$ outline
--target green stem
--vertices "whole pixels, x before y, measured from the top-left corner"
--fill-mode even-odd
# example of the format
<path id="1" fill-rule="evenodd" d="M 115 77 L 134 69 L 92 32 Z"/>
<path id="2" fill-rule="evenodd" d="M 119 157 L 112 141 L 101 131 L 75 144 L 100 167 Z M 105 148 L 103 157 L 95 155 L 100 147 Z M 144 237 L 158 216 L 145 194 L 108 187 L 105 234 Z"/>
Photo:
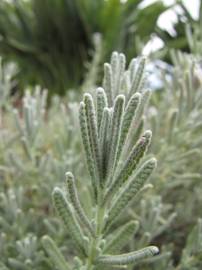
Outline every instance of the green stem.
<path id="1" fill-rule="evenodd" d="M 89 251 L 90 250 L 88 259 L 87 264 L 87 270 L 94 270 L 95 268 L 94 262 L 97 256 L 97 248 L 99 243 L 101 239 L 102 233 L 103 224 L 105 209 L 101 206 L 101 203 L 100 202 L 97 206 L 96 217 L 96 233 L 95 238 L 92 238 Z M 100 199 L 99 202 L 101 201 Z"/>

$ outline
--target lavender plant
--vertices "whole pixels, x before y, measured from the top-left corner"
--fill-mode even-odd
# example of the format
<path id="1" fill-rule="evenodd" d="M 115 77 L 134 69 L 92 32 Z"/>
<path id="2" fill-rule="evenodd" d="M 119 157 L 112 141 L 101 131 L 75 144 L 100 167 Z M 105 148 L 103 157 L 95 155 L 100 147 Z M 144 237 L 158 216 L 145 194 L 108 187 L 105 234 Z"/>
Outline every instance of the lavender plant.
<path id="1" fill-rule="evenodd" d="M 15 108 L 11 103 L 9 110 L 5 113 L 6 120 L 9 120 L 3 129 L 2 133 L 1 142 L 2 147 L 4 151 L 4 161 L 6 166 L 10 168 L 10 173 L 16 173 L 16 175 L 30 175 L 38 172 L 42 173 L 46 171 L 45 166 L 47 165 L 48 157 L 46 152 L 42 154 L 43 142 L 41 138 L 41 131 L 43 126 L 45 122 L 45 111 L 47 91 L 41 92 L 39 88 L 37 88 L 33 97 L 28 90 L 23 98 L 22 110 Z M 13 119 L 12 128 L 12 135 L 10 139 L 9 136 L 5 136 L 4 133 L 8 131 L 11 125 L 10 120 Z"/>
<path id="2" fill-rule="evenodd" d="M 99 269 L 126 268 L 130 270 L 180 270 L 201 268 L 201 220 L 199 219 L 201 206 L 201 152 L 201 87 L 200 64 L 195 56 L 173 52 L 175 62 L 173 76 L 164 82 L 165 89 L 152 94 L 151 106 L 145 111 L 151 92 L 144 89 L 145 57 L 132 60 L 126 71 L 124 54 L 113 53 L 110 64 L 105 63 L 103 85 L 94 92 L 89 88 L 90 94 L 86 94 L 80 105 L 71 101 L 79 98 L 69 92 L 67 101 L 56 96 L 50 102 L 50 106 L 41 106 L 44 93 L 39 91 L 32 94 L 26 93 L 21 107 L 17 107 L 17 113 L 13 113 L 14 106 L 6 94 L 2 108 L 3 124 L 0 130 L 0 191 L 0 270 L 15 270 L 86 269 L 90 264 L 91 269 Z M 150 179 L 155 188 L 150 184 L 144 184 L 147 178 L 144 169 L 150 162 L 155 166 L 153 151 L 160 162 Z M 138 252 L 150 246 L 156 245 L 162 249 L 160 255 L 154 256 L 147 250 L 149 257 Z M 47 196 L 55 185 L 59 186 L 53 192 L 54 204 L 62 219 L 57 219 Z M 25 137 L 28 142 L 27 146 L 32 158 L 28 156 L 21 139 Z M 61 185 L 66 171 L 68 171 L 65 187 Z M 154 140 L 150 146 L 151 135 L 150 128 L 152 128 Z M 32 131 L 28 132 L 27 118 Z M 30 134 L 37 134 L 32 141 Z M 85 169 L 84 157 L 89 170 Z M 29 114 L 24 113 L 27 105 Z M 137 260 L 137 254 L 144 257 Z M 150 155 L 145 155 L 148 147 Z M 81 139 L 78 131 L 81 126 Z M 40 241 L 45 232 L 47 236 Z M 82 139 L 84 152 L 81 151 Z M 62 221 L 66 222 L 66 226 L 62 226 Z M 69 171 L 74 172 L 75 178 Z M 13 121 L 17 114 L 17 121 Z M 157 251 L 156 247 L 150 249 Z"/>
<path id="3" fill-rule="evenodd" d="M 177 51 L 172 51 L 172 56 L 174 64 L 172 80 L 165 79 L 164 83 L 165 89 L 157 104 L 155 103 L 155 107 L 150 107 L 148 114 L 148 118 L 151 122 L 146 125 L 152 124 L 152 129 L 155 136 L 151 149 L 162 162 L 161 163 L 153 176 L 156 186 L 161 193 L 164 199 L 175 204 L 176 211 L 183 217 L 183 221 L 189 223 L 194 211 L 198 215 L 200 214 L 195 206 L 202 202 L 199 193 L 201 186 L 201 132 L 202 100 L 201 70 L 199 61 L 192 55 L 184 54 Z M 183 214 L 182 207 L 187 209 L 185 215 Z M 156 93 L 152 96 L 156 97 L 160 93 Z M 167 164 L 170 165 L 168 170 Z M 195 196 L 192 195 L 194 191 Z"/>
<path id="4" fill-rule="evenodd" d="M 1 230 L 0 239 L 0 252 L 1 256 L 0 263 L 0 269 L 19 269 L 31 269 L 31 267 L 39 265 L 40 258 L 45 258 L 42 255 L 43 251 L 38 252 L 38 247 L 37 238 L 34 234 L 34 228 L 36 228 L 36 214 L 34 209 L 27 207 L 29 209 L 24 209 L 28 203 L 24 195 L 24 190 L 22 187 L 17 189 L 9 189 L 7 193 L 1 192 L 0 195 L 0 210 L 1 214 L 0 219 L 0 226 Z M 30 230 L 32 226 L 32 233 L 27 234 Z"/>
<path id="5" fill-rule="evenodd" d="M 79 108 L 79 115 L 81 135 L 88 169 L 91 181 L 89 187 L 89 195 L 91 198 L 91 211 L 87 214 L 81 203 L 79 193 L 75 179 L 71 172 L 66 172 L 66 185 L 65 189 L 56 187 L 53 192 L 53 201 L 57 211 L 73 240 L 75 249 L 79 256 L 75 258 L 73 265 L 77 269 L 83 269 L 90 270 L 137 263 L 142 260 L 152 256 L 158 254 L 159 250 L 156 246 L 148 246 L 142 249 L 122 254 L 113 254 L 113 251 L 116 246 L 120 250 L 137 229 L 138 224 L 135 220 L 131 220 L 119 227 L 118 220 L 122 213 L 127 210 L 128 206 L 143 188 L 156 166 L 156 158 L 147 159 L 141 162 L 142 158 L 146 152 L 151 140 L 151 130 L 146 130 L 142 135 L 142 131 L 136 132 L 139 127 L 146 102 L 150 94 L 150 90 L 142 91 L 142 81 L 145 59 L 141 58 L 138 64 L 133 61 L 130 64 L 129 69 L 125 72 L 125 56 L 122 54 L 114 53 L 111 60 L 111 64 L 105 64 L 105 74 L 103 84 L 103 88 L 97 88 L 94 100 L 91 94 L 85 94 Z M 44 236 L 42 240 L 45 249 L 54 262 L 56 267 L 61 270 L 66 269 L 71 269 L 72 265 L 67 262 L 53 240 L 48 236 Z M 127 88 L 126 95 L 120 94 L 123 87 Z M 125 157 L 127 151 L 127 159 Z"/>
<path id="6" fill-rule="evenodd" d="M 75 132 L 79 129 L 78 112 L 78 103 L 74 102 L 69 102 L 67 107 L 65 103 L 62 103 L 60 99 L 56 101 L 59 97 L 55 97 L 52 103 L 52 107 L 49 111 L 49 119 L 55 120 L 50 122 L 50 130 L 54 130 L 57 129 L 57 133 L 53 135 L 52 145 L 53 145 L 52 149 L 53 154 L 50 162 L 51 168 L 53 174 L 55 179 L 59 182 L 63 181 L 64 175 L 66 171 L 71 169 L 76 171 L 80 174 L 81 171 L 83 171 L 84 165 L 81 161 L 82 160 L 80 139 L 79 134 L 75 136 Z M 57 102 L 59 104 L 53 104 L 53 103 Z M 58 118 L 58 111 L 60 116 Z"/>
<path id="7" fill-rule="evenodd" d="M 173 205 L 173 210 L 177 213 L 177 217 L 171 226 L 167 228 L 167 232 L 170 236 L 170 240 L 173 244 L 172 250 L 175 258 L 178 261 L 176 269 L 192 269 L 190 264 L 188 262 L 192 261 L 192 255 L 188 255 L 184 264 L 180 251 L 189 237 L 190 233 L 196 225 L 198 219 L 201 215 L 201 207 L 202 203 L 200 194 L 202 189 L 201 180 L 201 131 L 202 99 L 201 68 L 200 66 L 199 55 L 185 54 L 179 51 L 172 51 L 171 53 L 174 65 L 172 72 L 172 77 L 163 76 L 164 80 L 164 87 L 163 91 L 156 91 L 152 97 L 154 106 L 150 107 L 147 113 L 148 116 L 146 126 L 153 129 L 154 139 L 150 149 L 161 162 L 152 177 L 151 181 L 162 196 L 163 202 Z M 200 265 L 200 256 L 193 255 L 195 265 Z M 191 249 L 193 248 L 188 240 L 187 245 Z M 175 269 L 173 262 L 172 264 L 173 269 Z"/>

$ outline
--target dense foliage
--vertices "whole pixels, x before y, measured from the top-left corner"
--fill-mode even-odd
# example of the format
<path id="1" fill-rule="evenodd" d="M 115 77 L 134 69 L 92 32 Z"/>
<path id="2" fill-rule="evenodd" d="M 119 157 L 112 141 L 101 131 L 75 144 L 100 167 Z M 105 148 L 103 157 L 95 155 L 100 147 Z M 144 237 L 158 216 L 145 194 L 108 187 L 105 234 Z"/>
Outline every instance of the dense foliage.
<path id="1" fill-rule="evenodd" d="M 173 50 L 172 55 L 174 62 L 172 77 L 162 74 L 163 90 L 153 92 L 149 103 L 150 92 L 143 87 L 147 77 L 144 72 L 145 66 L 145 58 L 134 59 L 125 72 L 125 57 L 121 54 L 113 53 L 110 64 L 105 64 L 103 86 L 96 91 L 92 89 L 85 97 L 80 106 L 75 100 L 79 98 L 69 91 L 68 98 L 53 97 L 47 110 L 47 92 L 36 88 L 33 95 L 27 90 L 21 104 L 18 98 L 9 99 L 10 80 L 13 70 L 11 66 L 1 70 L 1 91 L 0 172 L 1 182 L 0 225 L 1 233 L 0 238 L 1 270 L 22 269 L 28 270 L 73 269 L 85 269 L 88 246 L 93 247 L 93 253 L 89 260 L 89 267 L 94 267 L 94 258 L 101 269 L 108 267 L 99 264 L 111 264 L 110 270 L 113 264 L 123 264 L 132 263 L 127 269 L 146 270 L 150 269 L 159 270 L 194 270 L 201 269 L 202 246 L 201 195 L 201 139 L 202 87 L 199 54 L 189 55 Z M 95 133 L 98 128 L 102 134 L 114 134 L 102 152 L 109 161 L 106 178 L 100 178 L 99 156 L 97 156 Z M 109 201 L 105 210 L 109 210 L 110 215 L 101 216 L 99 221 L 93 220 L 99 208 L 95 207 L 98 194 L 118 195 Z M 143 182 L 136 181 L 136 177 L 149 162 L 155 162 L 151 153 L 155 154 L 159 164 L 150 178 L 150 182 L 141 187 L 146 179 L 144 172 Z M 102 237 L 96 240 L 92 246 L 94 229 L 97 224 L 108 224 L 104 235 L 98 230 Z M 64 227 L 54 210 L 51 195 L 54 188 L 53 196 L 56 208 L 68 228 Z M 113 110 L 113 129 L 106 129 L 107 115 L 110 116 Z M 157 248 L 143 249 L 150 245 L 159 247 L 161 253 L 151 258 L 144 258 L 145 256 L 157 252 Z M 105 193 L 97 193 L 97 189 L 101 183 L 99 179 L 104 180 L 109 190 L 101 189 Z M 82 134 L 87 158 L 86 162 L 79 131 L 79 114 Z M 65 175 L 69 171 L 73 171 L 76 180 L 76 184 L 71 173 L 67 174 L 67 187 L 63 186 Z M 104 109 L 105 116 L 101 122 L 101 113 L 106 104 L 107 99 L 109 108 Z M 140 189 L 139 194 L 127 205 L 128 200 Z M 123 145 L 122 162 L 117 162 Z M 132 129 L 128 129 L 131 119 L 133 119 Z M 151 134 L 150 129 L 153 133 L 151 145 L 149 145 Z M 111 256 L 121 252 L 127 255 Z M 89 129 L 85 130 L 85 123 L 89 124 Z M 124 99 L 129 106 L 123 107 Z M 141 151 L 136 150 L 145 143 L 145 148 L 140 147 Z M 142 156 L 148 146 L 147 155 Z M 124 182 L 134 170 L 131 178 Z M 135 154 L 129 157 L 131 149 Z M 87 111 L 82 115 L 82 107 Z M 113 176 L 114 180 L 111 184 L 109 180 Z M 97 103 L 93 102 L 97 94 Z M 91 143 L 86 145 L 90 137 Z M 117 215 L 124 209 L 121 216 Z M 81 251 L 85 246 L 84 255 Z M 87 163 L 90 175 L 86 169 Z M 136 142 L 135 149 L 131 148 Z M 85 79 L 90 83 L 92 79 Z M 96 107 L 96 114 L 92 110 Z M 122 185 L 122 190 L 117 188 Z M 67 103 L 67 99 L 73 101 Z M 114 110 L 109 109 L 113 105 Z"/>
<path id="2" fill-rule="evenodd" d="M 159 28 L 157 24 L 157 20 L 162 13 L 168 9 L 161 1 L 157 1 L 148 6 L 144 6 L 143 0 L 130 0 L 126 1 L 114 0 L 74 0 L 30 0 L 26 1 L 22 0 L 8 1 L 2 0 L 0 3 L 0 54 L 6 62 L 11 61 L 17 63 L 18 68 L 17 77 L 17 89 L 24 89 L 25 86 L 39 84 L 48 89 L 52 92 L 63 95 L 71 87 L 77 87 L 83 81 L 85 68 L 87 62 L 91 61 L 92 55 L 92 50 L 95 49 L 94 42 L 94 36 L 97 32 L 101 34 L 102 38 L 102 50 L 100 58 L 101 64 L 108 59 L 113 50 L 124 51 L 128 60 L 140 53 L 142 46 L 150 40 L 152 33 L 161 38 L 165 44 L 163 55 L 169 60 L 168 53 L 168 48 L 179 48 L 184 50 L 188 50 L 187 41 L 185 34 L 184 21 L 190 22 L 193 26 L 194 21 L 182 3 L 179 3 L 185 12 L 178 14 L 178 20 L 174 26 L 174 36 L 166 30 Z"/>
<path id="3" fill-rule="evenodd" d="M 62 0 L 40 1 L 13 1 L 12 5 L 6 1 L 0 1 L 0 53 L 4 54 L 0 62 L 0 270 L 88 270 L 115 269 L 144 270 L 202 270 L 202 172 L 201 168 L 202 152 L 202 70 L 201 66 L 202 40 L 202 14 L 197 23 L 192 19 L 183 4 L 179 2 L 184 12 L 175 25 L 176 39 L 156 26 L 156 18 L 166 8 L 159 2 L 139 10 L 142 1 L 129 0 L 123 5 L 122 1 L 114 0 L 102 1 Z M 131 60 L 132 55 L 138 53 L 137 36 L 141 42 L 147 42 L 153 30 L 165 41 L 165 46 L 161 53 L 171 62 L 167 70 L 157 66 L 153 56 L 149 59 L 142 56 Z M 148 82 L 158 68 L 160 88 L 150 91 Z M 37 81 L 40 86 L 22 89 L 22 97 L 15 89 L 23 85 L 35 85 Z M 79 83 L 79 91 L 71 90 L 65 91 L 67 86 Z M 125 51 L 126 55 L 116 52 L 110 54 L 114 47 Z M 107 58 L 111 60 L 102 67 L 102 61 Z M 150 16 L 152 23 L 144 19 L 146 14 Z M 174 47 L 180 48 L 187 53 L 175 49 L 169 50 Z M 92 38 L 94 32 L 102 32 L 102 37 L 98 33 Z M 18 66 L 10 62 L 10 60 L 18 62 Z M 66 24 L 70 17 L 72 25 Z M 44 85 L 51 90 L 43 90 Z M 184 21 L 191 23 L 185 26 Z M 128 65 L 126 59 L 131 59 Z M 63 97 L 58 96 L 65 93 Z"/>

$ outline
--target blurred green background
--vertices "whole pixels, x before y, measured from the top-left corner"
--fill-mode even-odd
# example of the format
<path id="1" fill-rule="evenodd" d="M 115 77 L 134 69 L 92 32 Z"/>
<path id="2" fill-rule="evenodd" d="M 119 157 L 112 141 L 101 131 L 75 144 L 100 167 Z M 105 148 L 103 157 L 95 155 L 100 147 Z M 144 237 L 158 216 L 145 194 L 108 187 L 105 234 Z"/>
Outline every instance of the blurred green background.
<path id="1" fill-rule="evenodd" d="M 101 65 L 106 61 L 114 50 L 126 53 L 128 62 L 133 57 L 141 53 L 143 48 L 151 39 L 158 38 L 163 43 L 163 47 L 156 52 L 157 57 L 170 63 L 169 49 L 173 48 L 188 52 L 190 51 L 185 32 L 185 23 L 191 25 L 192 28 L 199 24 L 199 19 L 193 18 L 187 7 L 183 4 L 187 1 L 174 1 L 169 5 L 169 1 L 154 1 L 132 0 L 123 1 L 119 0 L 34 0 L 12 0 L 8 1 L 2 0 L 0 3 L 0 54 L 3 58 L 3 62 L 13 62 L 17 64 L 16 82 L 18 90 L 23 89 L 28 86 L 33 86 L 37 84 L 49 89 L 49 92 L 64 95 L 67 89 L 80 86 L 84 80 L 87 69 L 88 63 L 92 61 L 93 53 L 99 45 L 101 46 L 99 60 Z M 158 22 L 161 15 L 172 9 L 171 15 L 174 19 L 171 30 L 159 26 Z M 96 37 L 96 33 L 100 33 L 99 41 Z M 97 79 L 99 82 L 99 75 Z"/>

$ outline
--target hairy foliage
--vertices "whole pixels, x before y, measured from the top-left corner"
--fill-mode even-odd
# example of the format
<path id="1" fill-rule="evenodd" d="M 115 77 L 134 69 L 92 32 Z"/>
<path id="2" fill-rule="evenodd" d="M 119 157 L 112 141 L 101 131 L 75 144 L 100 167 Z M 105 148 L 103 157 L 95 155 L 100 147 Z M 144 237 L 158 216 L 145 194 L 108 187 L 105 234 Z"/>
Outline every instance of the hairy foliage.
<path id="1" fill-rule="evenodd" d="M 111 62 L 104 65 L 104 74 L 103 85 L 93 92 L 84 95 L 83 101 L 79 104 L 74 101 L 80 99 L 71 92 L 63 100 L 56 96 L 51 99 L 47 109 L 46 92 L 36 88 L 33 95 L 27 90 L 21 103 L 17 97 L 8 98 L 8 91 L 12 87 L 11 76 L 15 70 L 11 69 L 2 70 L 0 78 L 1 84 L 0 92 L 1 96 L 0 163 L 0 270 L 16 270 L 85 269 L 89 267 L 96 269 L 113 269 L 126 268 L 132 270 L 180 270 L 201 268 L 201 182 L 201 83 L 199 55 L 189 55 L 176 52 L 172 53 L 174 68 L 170 78 L 164 77 L 164 90 L 152 93 L 151 105 L 147 104 L 152 92 L 144 88 L 146 59 L 142 57 L 134 60 L 127 67 L 124 55 L 114 52 L 111 58 Z M 152 184 L 145 183 L 156 163 L 151 152 L 158 158 L 158 165 L 152 174 L 150 180 Z M 56 217 L 49 196 L 54 186 L 53 197 L 55 207 L 61 219 Z M 156 250 L 155 244 L 162 250 L 158 256 L 151 256 Z M 64 184 L 64 176 L 67 171 L 66 179 Z M 153 133 L 151 144 L 151 133 L 150 128 Z"/>
<path id="2" fill-rule="evenodd" d="M 119 93 L 124 76 L 129 71 L 125 71 L 125 55 L 116 53 L 112 53 L 111 64 L 107 64 L 111 73 L 104 78 L 104 84 L 108 85 L 106 94 L 104 88 L 97 88 L 95 102 L 90 94 L 85 94 L 83 100 L 80 104 L 79 114 L 81 134 L 90 177 L 91 177 L 92 190 L 89 189 L 91 197 L 92 220 L 90 220 L 80 202 L 73 175 L 69 171 L 66 175 L 67 179 L 67 194 L 61 189 L 56 187 L 53 192 L 53 200 L 57 211 L 64 223 L 79 253 L 81 268 L 88 270 L 98 269 L 105 265 L 125 265 L 137 263 L 142 260 L 157 254 L 159 251 L 157 247 L 151 246 L 135 251 L 118 255 L 108 254 L 106 244 L 108 241 L 108 235 L 114 231 L 110 228 L 122 212 L 126 209 L 128 204 L 133 200 L 149 178 L 156 166 L 156 160 L 153 158 L 144 162 L 137 171 L 136 169 L 150 142 L 151 132 L 147 131 L 138 142 L 134 146 L 134 148 L 124 164 L 121 155 L 124 150 L 130 137 L 130 128 L 135 117 L 135 109 L 139 108 L 139 117 L 142 117 L 143 108 L 146 104 L 144 101 L 144 92 L 138 94 L 139 98 L 138 102 L 132 102 L 130 98 L 136 92 L 142 88 L 141 82 L 142 80 L 145 60 L 140 59 L 139 63 L 135 68 L 136 70 L 135 75 L 131 75 L 131 85 L 126 96 Z M 114 240 L 110 242 L 110 249 L 114 249 L 117 243 L 124 245 L 122 242 L 128 238 L 128 222 L 119 232 L 120 237 L 124 240 L 118 242 Z M 51 247 L 45 246 L 49 255 Z M 127 127 L 123 124 L 125 119 L 127 119 Z M 121 175 L 114 177 L 119 170 Z M 127 108 L 134 107 L 133 112 L 133 116 L 131 110 Z M 106 112 L 110 112 L 107 118 L 106 117 Z M 120 142 L 121 134 L 124 139 Z M 103 147 L 107 151 L 102 151 Z M 116 76 L 119 75 L 119 81 Z M 109 101 L 107 97 L 111 97 Z M 105 128 L 104 132 L 101 128 Z"/>

